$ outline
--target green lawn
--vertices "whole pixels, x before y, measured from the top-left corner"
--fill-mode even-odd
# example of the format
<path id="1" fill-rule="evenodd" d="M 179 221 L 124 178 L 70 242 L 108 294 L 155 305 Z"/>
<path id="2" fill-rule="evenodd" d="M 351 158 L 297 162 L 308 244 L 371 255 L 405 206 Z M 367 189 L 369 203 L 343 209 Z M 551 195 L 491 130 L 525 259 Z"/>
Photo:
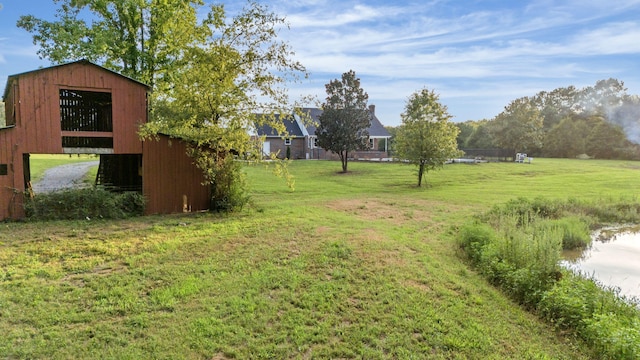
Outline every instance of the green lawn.
<path id="1" fill-rule="evenodd" d="M 602 202 L 623 198 L 637 198 L 640 179 L 640 162 L 535 159 L 533 164 L 497 163 L 472 165 L 454 164 L 427 175 L 427 187 L 417 189 L 414 169 L 408 165 L 377 163 L 349 163 L 350 173 L 341 175 L 339 162 L 297 161 L 289 165 L 296 178 L 295 192 L 261 165 L 246 169 L 252 186 L 252 204 L 244 211 L 227 216 L 196 214 L 138 218 L 124 221 L 0 223 L 0 358 L 205 359 L 285 358 L 438 359 L 591 359 L 583 344 L 560 335 L 492 287 L 462 260 L 464 256 L 455 244 L 456 228 L 476 213 L 516 197 L 574 198 Z"/>
<path id="2" fill-rule="evenodd" d="M 45 171 L 50 168 L 74 162 L 83 162 L 100 160 L 96 155 L 70 155 L 56 154 L 52 155 L 48 154 L 31 154 L 30 159 L 31 181 L 34 183 L 42 179 Z M 97 172 L 97 166 L 92 169 L 88 175 L 87 180 L 93 181 Z"/>

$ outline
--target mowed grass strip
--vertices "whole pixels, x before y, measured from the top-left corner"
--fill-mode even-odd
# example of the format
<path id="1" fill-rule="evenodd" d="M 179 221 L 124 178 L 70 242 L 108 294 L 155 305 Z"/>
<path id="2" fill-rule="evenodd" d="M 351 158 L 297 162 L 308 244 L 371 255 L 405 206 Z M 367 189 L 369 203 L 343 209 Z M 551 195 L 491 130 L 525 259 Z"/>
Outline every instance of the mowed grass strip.
<path id="1" fill-rule="evenodd" d="M 137 218 L 123 221 L 20 223 L 1 223 L 0 240 L 0 358 L 169 358 L 173 359 L 292 358 L 406 358 L 571 359 L 590 358 L 583 344 L 561 336 L 507 299 L 465 264 L 454 240 L 457 226 L 476 213 L 516 197 L 579 198 L 592 201 L 637 197 L 638 163 L 622 162 L 535 159 L 534 164 L 454 164 L 427 175 L 427 188 L 417 188 L 413 168 L 399 164 L 351 163 L 349 174 L 340 174 L 338 162 L 298 161 L 290 165 L 297 182 L 294 193 L 262 166 L 246 168 L 253 187 L 253 202 L 246 210 L 226 216 L 197 214 Z"/>

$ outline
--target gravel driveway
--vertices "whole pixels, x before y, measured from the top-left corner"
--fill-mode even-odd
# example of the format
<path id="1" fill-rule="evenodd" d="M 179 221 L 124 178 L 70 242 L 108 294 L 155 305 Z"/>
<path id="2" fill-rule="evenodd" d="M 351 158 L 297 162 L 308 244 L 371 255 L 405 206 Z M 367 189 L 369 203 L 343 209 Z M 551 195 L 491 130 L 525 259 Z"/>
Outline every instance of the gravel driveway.
<path id="1" fill-rule="evenodd" d="M 90 169 L 91 167 L 99 165 L 99 161 L 90 161 L 88 162 L 81 162 L 68 164 L 55 167 L 46 170 L 42 178 L 39 182 L 32 184 L 35 193 L 44 193 L 57 191 L 74 188 L 87 187 L 91 185 L 83 183 L 83 179 L 85 175 Z"/>

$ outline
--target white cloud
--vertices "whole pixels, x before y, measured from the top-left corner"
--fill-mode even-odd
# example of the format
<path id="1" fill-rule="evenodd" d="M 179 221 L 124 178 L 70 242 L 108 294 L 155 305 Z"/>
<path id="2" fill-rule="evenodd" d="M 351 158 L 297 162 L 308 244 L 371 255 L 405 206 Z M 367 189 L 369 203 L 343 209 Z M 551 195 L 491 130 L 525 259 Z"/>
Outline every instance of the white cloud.
<path id="1" fill-rule="evenodd" d="M 625 22 L 621 23 L 616 23 L 608 24 L 600 28 L 590 29 L 577 34 L 573 39 L 575 41 L 577 53 L 584 55 L 593 54 L 601 54 L 605 55 L 614 54 L 635 54 L 640 53 L 640 25 L 635 22 Z"/>
<path id="2" fill-rule="evenodd" d="M 340 26 L 352 25 L 362 23 L 372 23 L 390 17 L 400 16 L 407 11 L 406 7 L 396 7 L 390 6 L 376 7 L 359 4 L 350 4 L 345 2 L 337 3 L 330 3 L 318 2 L 317 6 L 304 7 L 301 11 L 289 6 L 285 15 L 288 22 L 294 27 L 299 29 L 312 28 L 334 28 Z"/>

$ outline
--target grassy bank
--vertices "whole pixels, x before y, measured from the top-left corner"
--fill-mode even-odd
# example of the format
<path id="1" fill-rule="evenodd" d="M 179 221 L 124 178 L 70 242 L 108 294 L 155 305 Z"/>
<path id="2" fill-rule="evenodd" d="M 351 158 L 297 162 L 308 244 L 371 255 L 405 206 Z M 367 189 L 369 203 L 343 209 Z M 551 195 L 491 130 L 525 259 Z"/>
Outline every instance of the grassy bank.
<path id="1" fill-rule="evenodd" d="M 246 211 L 225 217 L 203 214 L 140 218 L 107 222 L 1 223 L 0 227 L 0 342 L 0 358 L 190 358 L 195 359 L 256 358 L 399 358 L 587 359 L 591 355 L 578 340 L 562 336 L 510 300 L 466 264 L 455 241 L 458 228 L 473 215 L 517 197 L 578 198 L 595 202 L 637 197 L 640 163 L 628 162 L 536 159 L 534 164 L 510 164 L 451 165 L 427 176 L 427 188 L 416 188 L 413 168 L 396 164 L 352 163 L 348 174 L 339 174 L 339 162 L 297 161 L 290 166 L 297 179 L 294 193 L 261 166 L 246 169 L 253 184 L 253 202 Z"/>
<path id="2" fill-rule="evenodd" d="M 637 300 L 620 297 L 615 289 L 597 286 L 595 282 L 560 266 L 563 249 L 586 248 L 592 241 L 589 230 L 592 225 L 609 221 L 640 224 L 640 206 L 637 202 L 595 203 L 590 201 L 535 199 L 531 200 L 520 198 L 499 206 L 467 223 L 459 231 L 458 238 L 470 261 L 489 282 L 502 289 L 504 293 L 561 330 L 578 336 L 587 342 L 600 359 L 623 359 L 636 360 L 640 355 L 640 311 L 637 306 Z"/>

